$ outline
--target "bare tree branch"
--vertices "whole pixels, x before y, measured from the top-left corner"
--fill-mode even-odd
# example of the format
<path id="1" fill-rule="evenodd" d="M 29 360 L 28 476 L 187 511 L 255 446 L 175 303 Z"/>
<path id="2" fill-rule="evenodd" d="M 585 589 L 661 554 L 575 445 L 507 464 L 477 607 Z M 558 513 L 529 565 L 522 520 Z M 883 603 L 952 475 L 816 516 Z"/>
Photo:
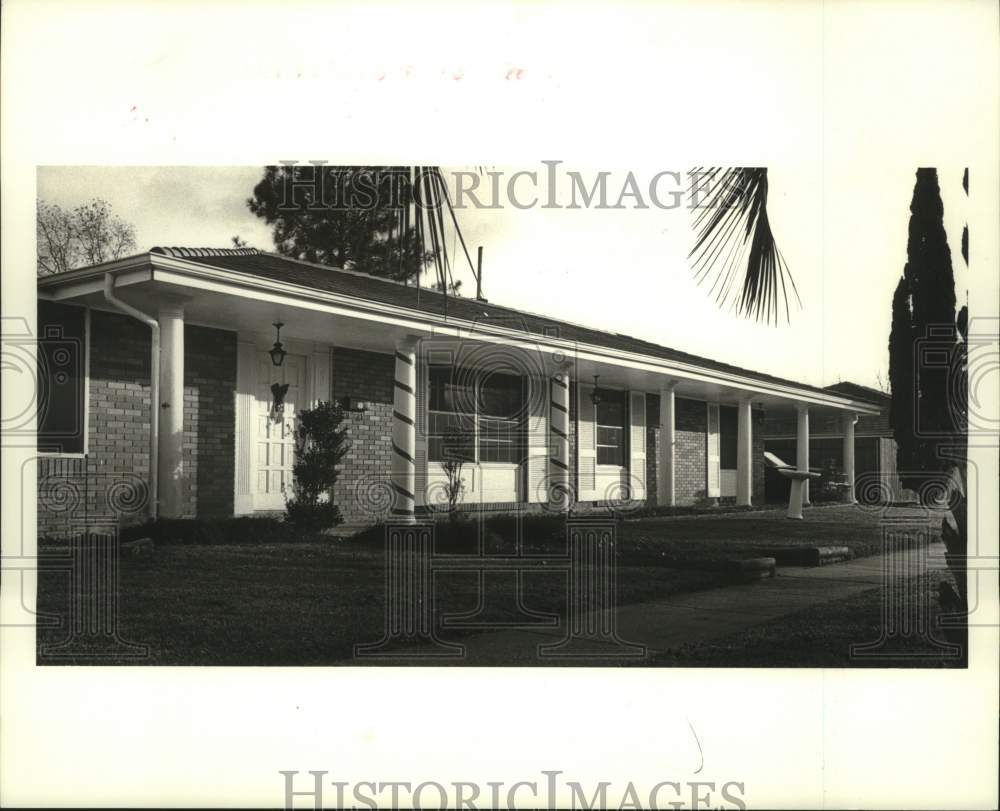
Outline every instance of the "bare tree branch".
<path id="1" fill-rule="evenodd" d="M 107 201 L 96 199 L 69 212 L 56 205 L 39 200 L 36 207 L 37 275 L 50 275 L 64 272 L 78 267 L 110 261 L 124 257 L 136 250 L 135 227 L 115 215 Z"/>

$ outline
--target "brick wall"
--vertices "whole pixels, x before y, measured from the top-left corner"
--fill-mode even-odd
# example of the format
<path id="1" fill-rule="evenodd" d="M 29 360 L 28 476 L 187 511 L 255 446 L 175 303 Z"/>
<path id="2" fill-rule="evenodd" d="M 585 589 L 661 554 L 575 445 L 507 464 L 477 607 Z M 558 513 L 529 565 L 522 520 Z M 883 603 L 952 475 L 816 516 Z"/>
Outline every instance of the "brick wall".
<path id="1" fill-rule="evenodd" d="M 705 402 L 676 398 L 675 412 L 678 457 L 675 460 L 675 500 L 678 505 L 692 505 L 705 499 L 707 417 Z M 656 394 L 647 394 L 647 505 L 658 505 L 659 456 L 661 445 L 661 427 L 659 423 L 660 397 Z M 764 448 L 764 412 L 756 408 L 752 413 L 752 451 L 753 459 L 752 482 L 752 500 L 755 505 L 764 504 L 765 479 Z"/>
<path id="2" fill-rule="evenodd" d="M 184 436 L 183 461 L 185 472 L 184 501 L 186 515 L 203 517 L 231 516 L 233 512 L 234 483 L 235 402 L 237 337 L 235 332 L 186 325 L 185 330 L 184 411 Z"/>
<path id="3" fill-rule="evenodd" d="M 79 529 L 84 520 L 137 521 L 148 515 L 150 372 L 150 329 L 136 320 L 121 314 L 91 311 L 88 447 L 87 459 L 49 457 L 40 459 L 38 469 L 38 534 L 61 537 Z M 189 326 L 185 330 L 185 413 L 184 466 L 189 476 L 183 492 L 188 513 L 202 515 L 231 515 L 233 506 L 233 448 L 236 333 Z"/>
<path id="4" fill-rule="evenodd" d="M 707 423 L 707 410 L 704 402 L 677 397 L 675 401 L 675 430 L 676 442 L 675 465 L 675 500 L 677 505 L 690 505 L 704 502 L 706 498 L 706 477 L 707 455 L 706 439 Z"/>
<path id="5" fill-rule="evenodd" d="M 333 401 L 346 397 L 366 403 L 364 412 L 348 412 L 345 419 L 349 448 L 339 468 L 338 480 L 334 488 L 334 503 L 339 506 L 345 523 L 370 523 L 379 517 L 366 507 L 365 494 L 370 487 L 377 489 L 380 483 L 387 482 L 390 474 L 394 367 L 394 355 L 336 347 L 333 351 Z"/>
<path id="6" fill-rule="evenodd" d="M 38 530 L 40 535 L 64 536 L 80 530 L 84 522 L 113 519 L 123 515 L 134 520 L 148 512 L 150 372 L 150 329 L 137 321 L 123 315 L 91 311 L 88 446 L 86 459 L 42 457 L 38 470 Z"/>
<path id="7" fill-rule="evenodd" d="M 658 477 L 661 428 L 659 424 L 660 416 L 660 395 L 647 393 L 646 399 L 646 506 L 658 505 Z"/>

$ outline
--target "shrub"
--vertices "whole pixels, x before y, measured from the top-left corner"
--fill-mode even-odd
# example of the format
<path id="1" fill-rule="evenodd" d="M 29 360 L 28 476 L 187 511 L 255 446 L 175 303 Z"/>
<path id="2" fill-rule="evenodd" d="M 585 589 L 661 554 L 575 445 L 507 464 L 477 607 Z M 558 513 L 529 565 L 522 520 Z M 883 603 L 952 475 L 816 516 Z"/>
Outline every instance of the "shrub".
<path id="1" fill-rule="evenodd" d="M 296 430 L 295 461 L 293 467 L 294 495 L 286 500 L 288 521 L 306 529 L 320 529 L 334 526 L 342 521 L 339 509 L 329 500 L 337 477 L 337 467 L 347 450 L 346 429 L 342 427 L 344 416 L 343 410 L 339 405 L 322 401 L 314 408 L 299 412 Z"/>
<path id="2" fill-rule="evenodd" d="M 468 448 L 469 438 L 464 432 L 452 431 L 447 434 L 444 439 L 444 459 L 441 464 L 446 476 L 445 491 L 449 520 L 456 521 L 461 518 L 462 514 L 458 507 L 462 495 L 465 490 L 465 483 L 462 476 L 465 460 L 463 449 Z"/>

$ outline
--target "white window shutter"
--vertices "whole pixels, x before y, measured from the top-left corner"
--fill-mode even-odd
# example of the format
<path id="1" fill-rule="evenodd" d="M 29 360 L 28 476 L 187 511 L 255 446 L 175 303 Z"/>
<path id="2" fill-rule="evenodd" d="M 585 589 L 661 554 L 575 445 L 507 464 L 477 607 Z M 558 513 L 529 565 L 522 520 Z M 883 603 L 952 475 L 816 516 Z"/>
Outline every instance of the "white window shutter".
<path id="1" fill-rule="evenodd" d="M 633 390 L 630 394 L 630 407 L 629 478 L 628 482 L 630 500 L 642 500 L 646 498 L 646 396 L 644 392 Z"/>
<path id="2" fill-rule="evenodd" d="M 526 427 L 527 435 L 527 468 L 525 480 L 527 491 L 525 500 L 532 503 L 546 502 L 548 493 L 547 482 L 548 460 L 548 425 L 549 421 L 547 412 L 549 396 L 545 378 L 528 376 L 525 378 L 528 418 Z"/>
<path id="3" fill-rule="evenodd" d="M 710 498 L 719 498 L 721 493 L 720 448 L 720 408 L 718 404 L 712 403 L 707 403 L 707 447 L 706 495 Z"/>
<path id="4" fill-rule="evenodd" d="M 577 385 L 577 419 L 578 501 L 593 501 L 598 499 L 597 488 L 596 461 L 597 463 L 595 410 L 592 400 L 593 386 Z"/>
<path id="5" fill-rule="evenodd" d="M 312 383 L 311 402 L 311 408 L 322 402 L 328 402 L 331 398 L 331 354 L 328 345 L 315 348 L 310 361 Z"/>

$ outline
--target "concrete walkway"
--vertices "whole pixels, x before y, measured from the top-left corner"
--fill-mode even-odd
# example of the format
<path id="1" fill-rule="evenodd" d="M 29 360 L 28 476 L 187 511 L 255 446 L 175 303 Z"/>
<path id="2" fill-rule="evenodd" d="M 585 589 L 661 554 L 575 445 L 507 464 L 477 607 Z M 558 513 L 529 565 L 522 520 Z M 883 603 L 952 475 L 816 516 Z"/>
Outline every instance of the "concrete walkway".
<path id="1" fill-rule="evenodd" d="M 937 543 L 913 553 L 876 556 L 820 567 L 779 567 L 774 578 L 758 582 L 674 595 L 661 600 L 623 606 L 612 613 L 588 617 L 594 627 L 615 627 L 622 644 L 586 639 L 561 648 L 554 646 L 568 636 L 565 628 L 558 627 L 490 632 L 459 638 L 444 636 L 450 643 L 459 642 L 467 646 L 464 659 L 434 661 L 437 665 L 458 664 L 488 666 L 513 665 L 572 665 L 611 666 L 634 663 L 681 646 L 718 638 L 826 602 L 845 599 L 882 586 L 885 568 L 890 566 L 894 576 L 907 577 L 943 567 L 943 544 Z M 411 663 L 432 664 L 426 658 Z"/>

